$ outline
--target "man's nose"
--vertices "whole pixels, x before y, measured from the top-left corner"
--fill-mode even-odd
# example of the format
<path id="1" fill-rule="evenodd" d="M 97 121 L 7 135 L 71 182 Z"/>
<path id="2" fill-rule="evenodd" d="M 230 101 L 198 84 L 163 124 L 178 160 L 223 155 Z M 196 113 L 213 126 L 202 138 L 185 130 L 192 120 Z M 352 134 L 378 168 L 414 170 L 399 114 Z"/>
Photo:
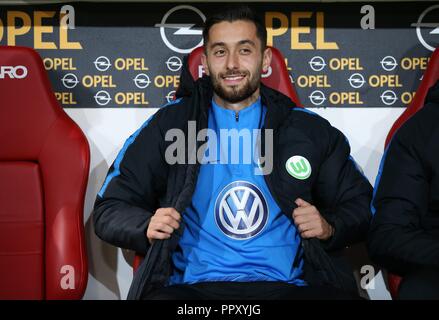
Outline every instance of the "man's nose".
<path id="1" fill-rule="evenodd" d="M 238 54 L 232 51 L 231 51 L 227 57 L 227 68 L 231 70 L 235 69 L 239 69 L 239 59 Z"/>

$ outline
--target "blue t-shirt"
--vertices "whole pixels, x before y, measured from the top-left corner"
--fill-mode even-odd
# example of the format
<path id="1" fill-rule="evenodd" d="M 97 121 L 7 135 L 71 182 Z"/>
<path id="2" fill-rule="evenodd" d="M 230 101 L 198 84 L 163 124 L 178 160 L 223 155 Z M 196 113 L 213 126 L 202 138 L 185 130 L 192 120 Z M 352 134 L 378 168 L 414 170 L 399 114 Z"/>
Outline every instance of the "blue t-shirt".
<path id="1" fill-rule="evenodd" d="M 260 100 L 236 113 L 235 111 L 222 108 L 213 101 L 209 111 L 208 128 L 215 132 L 217 139 L 210 139 L 204 158 L 209 162 L 201 165 L 196 187 L 191 204 L 183 213 L 185 228 L 177 249 L 173 254 L 174 274 L 170 277 L 169 284 L 193 283 L 211 281 L 281 281 L 301 285 L 306 285 L 301 278 L 303 261 L 299 235 L 294 224 L 281 211 L 271 194 L 262 175 L 254 174 L 258 166 L 253 156 L 256 150 L 256 135 L 252 131 L 262 128 L 266 111 Z M 238 147 L 223 133 L 241 134 Z M 247 148 L 251 148 L 251 162 L 249 160 Z M 239 161 L 233 152 L 239 151 Z M 297 254 L 299 263 L 294 263 Z"/>

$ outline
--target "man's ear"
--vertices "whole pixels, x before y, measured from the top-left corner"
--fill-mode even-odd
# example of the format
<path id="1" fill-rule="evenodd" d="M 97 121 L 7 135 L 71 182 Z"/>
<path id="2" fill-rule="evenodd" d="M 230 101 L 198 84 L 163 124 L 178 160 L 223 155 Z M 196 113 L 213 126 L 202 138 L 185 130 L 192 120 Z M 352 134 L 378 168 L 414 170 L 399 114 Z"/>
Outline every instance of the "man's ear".
<path id="1" fill-rule="evenodd" d="M 272 57 L 272 53 L 271 48 L 268 48 L 268 47 L 264 50 L 263 54 L 262 65 L 262 69 L 264 73 L 268 71 L 269 66 L 271 65 Z"/>
<path id="2" fill-rule="evenodd" d="M 206 75 L 210 76 L 209 71 L 209 70 L 207 62 L 207 57 L 205 52 L 203 52 L 201 57 L 201 61 L 205 72 L 206 74 Z"/>

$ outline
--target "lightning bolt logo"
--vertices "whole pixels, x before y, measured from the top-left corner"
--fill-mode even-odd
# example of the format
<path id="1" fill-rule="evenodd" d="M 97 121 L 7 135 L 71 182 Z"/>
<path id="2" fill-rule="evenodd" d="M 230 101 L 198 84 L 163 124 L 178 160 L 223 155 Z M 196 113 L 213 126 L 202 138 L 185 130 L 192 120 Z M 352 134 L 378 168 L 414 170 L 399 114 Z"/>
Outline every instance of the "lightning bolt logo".
<path id="1" fill-rule="evenodd" d="M 380 97 L 383 103 L 387 105 L 393 105 L 398 99 L 395 93 L 391 90 L 385 90 Z"/>
<path id="2" fill-rule="evenodd" d="M 176 56 L 171 56 L 166 62 L 166 64 L 169 70 L 174 72 L 180 70 L 182 66 L 182 62 L 180 58 Z"/>
<path id="3" fill-rule="evenodd" d="M 320 71 L 324 69 L 326 65 L 326 64 L 325 60 L 322 57 L 318 56 L 314 56 L 309 62 L 309 64 L 312 70 L 315 71 Z"/>
<path id="4" fill-rule="evenodd" d="M 380 61 L 382 68 L 386 71 L 392 71 L 396 68 L 398 64 L 396 60 L 393 56 L 386 56 Z"/>
<path id="5" fill-rule="evenodd" d="M 135 84 L 138 88 L 143 89 L 147 87 L 148 87 L 151 82 L 148 75 L 144 74 L 145 73 L 141 73 L 137 75 L 133 80 Z"/>
<path id="6" fill-rule="evenodd" d="M 99 106 L 104 106 L 106 105 L 112 100 L 110 95 L 107 91 L 103 90 L 97 92 L 94 97 L 97 104 L 101 105 Z"/>
<path id="7" fill-rule="evenodd" d="M 172 44 L 169 40 L 166 35 L 165 30 L 169 28 L 172 29 L 177 29 L 172 34 L 176 36 L 201 36 L 202 34 L 202 30 L 194 29 L 195 23 L 167 23 L 170 15 L 178 11 L 184 10 L 188 10 L 197 14 L 202 20 L 204 22 L 206 19 L 205 15 L 198 9 L 192 6 L 188 5 L 180 5 L 173 8 L 166 13 L 163 17 L 160 23 L 154 25 L 160 29 L 160 34 L 163 41 L 168 48 L 178 53 L 186 54 L 190 53 L 193 49 L 202 45 L 203 41 L 202 37 L 199 42 L 195 46 L 191 48 L 185 49 L 180 48 Z"/>
<path id="8" fill-rule="evenodd" d="M 429 32 L 430 35 L 438 35 L 439 33 L 439 23 L 437 22 L 434 23 L 424 22 L 425 16 L 431 12 L 432 11 L 437 10 L 439 9 L 439 5 L 435 5 L 428 7 L 419 17 L 417 23 L 412 23 L 411 26 L 416 28 L 416 32 L 418 39 L 424 47 L 431 51 L 434 51 L 438 43 L 437 42 L 438 40 L 434 41 L 432 42 L 436 42 L 434 45 L 432 45 L 426 41 L 423 36 L 421 30 L 421 29 L 426 28 L 432 28 L 434 29 Z"/>
<path id="9" fill-rule="evenodd" d="M 202 30 L 191 29 L 196 25 L 194 24 L 156 24 L 155 27 L 161 27 L 177 29 L 178 30 L 173 33 L 173 35 L 200 35 L 202 34 Z"/>
<path id="10" fill-rule="evenodd" d="M 69 73 L 65 75 L 64 76 L 61 80 L 64 86 L 67 88 L 71 89 L 75 87 L 79 82 L 75 74 L 71 73 Z"/>
<path id="11" fill-rule="evenodd" d="M 437 27 L 431 31 L 430 34 L 439 34 L 439 27 Z"/>
<path id="12" fill-rule="evenodd" d="M 97 70 L 102 72 L 106 71 L 110 68 L 111 64 L 110 60 L 106 57 L 105 56 L 101 56 L 95 59 L 94 64 Z"/>
<path id="13" fill-rule="evenodd" d="M 319 90 L 315 90 L 317 91 L 313 91 L 310 95 L 309 98 L 312 103 L 317 106 L 323 104 L 326 100 L 325 94 L 321 91 Z"/>
<path id="14" fill-rule="evenodd" d="M 351 87 L 356 88 L 360 88 L 364 85 L 365 81 L 363 76 L 359 73 L 355 73 L 351 75 L 348 80 L 351 86 Z"/>

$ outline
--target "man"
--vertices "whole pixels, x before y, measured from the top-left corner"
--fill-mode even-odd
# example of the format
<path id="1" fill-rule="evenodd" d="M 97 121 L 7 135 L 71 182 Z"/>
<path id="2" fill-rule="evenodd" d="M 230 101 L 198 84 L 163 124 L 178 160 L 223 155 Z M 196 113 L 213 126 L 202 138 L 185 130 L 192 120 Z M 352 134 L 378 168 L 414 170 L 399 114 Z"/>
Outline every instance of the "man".
<path id="1" fill-rule="evenodd" d="M 410 118 L 395 134 L 384 155 L 377 180 L 373 203 L 375 214 L 373 218 L 368 241 L 369 252 L 372 259 L 393 273 L 403 276 L 397 298 L 402 299 L 439 299 L 439 126 L 439 81 L 430 90 L 425 100 L 425 106 Z"/>
<path id="2" fill-rule="evenodd" d="M 284 95 L 260 84 L 261 74 L 270 66 L 271 52 L 266 46 L 266 30 L 249 7 L 232 7 L 207 19 L 203 35 L 205 46 L 203 65 L 208 76 L 194 83 L 186 70 L 182 72 L 180 94 L 185 96 L 159 111 L 128 140 L 111 168 L 96 202 L 94 216 L 97 235 L 112 244 L 146 254 L 145 261 L 137 272 L 128 298 L 167 299 L 237 298 L 274 299 L 325 298 L 349 298 L 353 296 L 345 291 L 356 289 L 324 251 L 336 251 L 365 238 L 371 215 L 369 209 L 372 189 L 366 178 L 359 172 L 349 155 L 350 149 L 345 137 L 322 118 L 294 107 L 294 103 Z M 179 137 L 178 129 L 188 138 L 191 120 L 195 122 L 198 130 L 207 129 L 208 142 L 201 149 L 188 143 L 188 154 L 169 161 L 174 152 L 182 149 L 168 136 Z M 221 136 L 225 132 L 230 133 L 238 131 L 238 147 L 230 145 L 231 136 Z M 247 136 L 243 130 L 255 130 L 259 138 L 240 143 Z M 244 162 L 247 155 L 258 154 L 256 161 Z M 233 152 L 238 153 L 240 161 L 233 161 Z M 196 154 L 202 156 L 195 164 L 192 160 Z"/>

